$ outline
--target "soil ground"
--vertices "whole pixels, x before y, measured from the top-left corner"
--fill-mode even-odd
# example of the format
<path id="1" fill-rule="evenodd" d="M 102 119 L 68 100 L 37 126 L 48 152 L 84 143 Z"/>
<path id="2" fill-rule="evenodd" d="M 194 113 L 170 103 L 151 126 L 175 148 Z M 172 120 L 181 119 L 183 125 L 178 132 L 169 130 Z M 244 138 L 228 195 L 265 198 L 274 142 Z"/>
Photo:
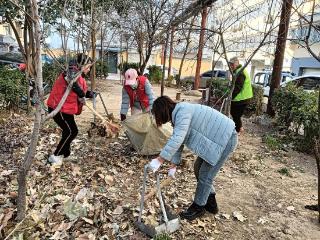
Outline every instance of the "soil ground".
<path id="1" fill-rule="evenodd" d="M 130 150 L 130 144 L 123 133 L 117 139 L 107 139 L 99 137 L 88 138 L 87 131 L 93 118 L 92 113 L 86 108 L 81 116 L 76 117 L 79 124 L 79 135 L 74 144 L 72 157 L 59 169 L 53 169 L 45 164 L 49 149 L 54 149 L 59 133 L 55 129 L 53 122 L 48 123 L 41 137 L 37 155 L 29 177 L 28 194 L 29 213 L 35 211 L 39 217 L 38 222 L 30 215 L 23 228 L 19 229 L 14 235 L 24 234 L 29 239 L 149 239 L 133 226 L 137 213 L 143 165 L 147 163 L 150 159 L 138 155 Z M 182 228 L 171 236 L 176 239 L 320 239 L 320 226 L 317 220 L 317 213 L 303 208 L 309 204 L 317 204 L 317 187 L 316 164 L 313 156 L 297 152 L 288 147 L 281 149 L 272 150 L 263 141 L 263 136 L 273 131 L 272 124 L 262 125 L 257 117 L 243 120 L 245 131 L 240 135 L 237 149 L 227 162 L 217 177 L 215 184 L 220 212 L 215 216 L 208 213 L 203 217 L 192 222 L 182 221 Z M 21 157 L 26 148 L 26 144 L 8 143 L 8 139 L 3 141 L 7 147 L 1 151 L 0 183 L 4 185 L 0 189 L 0 223 L 12 211 L 12 216 L 0 234 L 7 235 L 14 227 L 16 177 L 18 163 L 13 159 Z M 196 183 L 193 173 L 193 162 L 196 157 L 186 150 L 183 158 L 185 163 L 178 169 L 175 182 L 164 190 L 167 203 L 177 212 L 186 208 L 192 201 Z M 102 81 L 97 84 L 108 110 L 118 119 L 121 100 L 121 83 L 113 81 Z M 67 213 L 65 201 L 70 199 L 76 201 L 77 198 L 87 210 L 86 216 L 71 220 Z M 2 123 L 6 131 L 1 131 L 2 139 L 9 136 L 22 139 L 23 131 L 11 132 L 15 130 Z M 174 98 L 177 90 L 173 88 L 165 88 L 165 94 Z M 182 95 L 182 99 L 194 102 L 199 101 L 199 97 Z M 147 214 L 155 215 L 156 203 L 150 203 Z M 100 100 L 97 100 L 97 112 L 105 113 Z M 17 129 L 23 128 L 28 134 L 31 128 L 22 124 Z M 155 94 L 160 96 L 160 86 L 154 86 Z M 79 193 L 84 189 L 89 192 L 80 198 Z M 10 118 L 24 119 L 24 116 L 14 116 Z M 11 151 L 7 150 L 12 146 L 17 146 Z"/>

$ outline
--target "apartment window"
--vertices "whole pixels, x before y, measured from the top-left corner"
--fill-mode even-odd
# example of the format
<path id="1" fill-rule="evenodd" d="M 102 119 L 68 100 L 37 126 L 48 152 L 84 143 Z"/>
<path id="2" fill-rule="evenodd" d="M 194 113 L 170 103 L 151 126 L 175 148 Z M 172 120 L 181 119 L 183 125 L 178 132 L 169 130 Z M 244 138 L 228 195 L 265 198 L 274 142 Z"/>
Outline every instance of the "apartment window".
<path id="1" fill-rule="evenodd" d="M 4 26 L 4 29 L 5 35 L 11 35 L 11 33 L 10 26 Z"/>

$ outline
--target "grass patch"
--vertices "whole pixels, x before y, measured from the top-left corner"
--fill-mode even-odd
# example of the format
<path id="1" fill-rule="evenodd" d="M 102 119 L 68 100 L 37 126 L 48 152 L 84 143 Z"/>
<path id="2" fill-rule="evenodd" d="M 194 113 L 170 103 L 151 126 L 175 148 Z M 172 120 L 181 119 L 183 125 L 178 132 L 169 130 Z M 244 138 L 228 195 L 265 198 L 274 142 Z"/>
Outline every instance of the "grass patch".
<path id="1" fill-rule="evenodd" d="M 284 168 L 279 169 L 278 171 L 281 175 L 285 175 L 286 176 L 291 177 L 292 175 L 289 169 L 284 167 Z"/>
<path id="2" fill-rule="evenodd" d="M 279 139 L 275 138 L 275 137 L 270 135 L 266 135 L 265 137 L 264 135 L 263 142 L 265 142 L 268 148 L 272 150 L 277 150 L 281 148 L 281 143 Z"/>

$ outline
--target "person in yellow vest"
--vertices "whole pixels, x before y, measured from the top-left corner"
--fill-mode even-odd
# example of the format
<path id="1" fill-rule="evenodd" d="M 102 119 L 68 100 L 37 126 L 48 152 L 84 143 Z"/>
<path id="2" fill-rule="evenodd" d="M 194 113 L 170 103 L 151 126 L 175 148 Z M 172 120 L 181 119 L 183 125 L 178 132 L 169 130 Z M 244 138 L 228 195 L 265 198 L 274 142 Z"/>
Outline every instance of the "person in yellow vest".
<path id="1" fill-rule="evenodd" d="M 237 57 L 234 57 L 229 60 L 229 64 L 233 72 L 236 76 L 235 87 L 232 94 L 231 110 L 230 112 L 236 127 L 236 131 L 239 133 L 243 131 L 242 123 L 241 118 L 247 106 L 250 102 L 250 101 L 253 96 L 253 92 L 250 77 L 248 73 L 245 68 L 241 73 L 240 71 L 242 67 L 242 64 L 241 66 Z"/>

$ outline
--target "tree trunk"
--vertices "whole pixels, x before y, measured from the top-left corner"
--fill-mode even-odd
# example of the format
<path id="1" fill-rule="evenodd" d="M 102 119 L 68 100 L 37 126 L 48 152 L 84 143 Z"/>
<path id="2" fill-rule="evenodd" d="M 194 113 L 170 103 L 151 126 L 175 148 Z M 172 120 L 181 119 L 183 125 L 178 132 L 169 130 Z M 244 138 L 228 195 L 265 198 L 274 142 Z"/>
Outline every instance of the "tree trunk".
<path id="1" fill-rule="evenodd" d="M 104 73 L 104 62 L 103 47 L 103 27 L 101 24 L 101 38 L 100 45 L 101 43 L 100 56 L 101 71 L 100 75 L 101 73 L 101 77 L 104 76 L 105 78 Z"/>
<path id="2" fill-rule="evenodd" d="M 199 41 L 199 45 L 197 57 L 197 62 L 195 78 L 194 88 L 196 91 L 199 87 L 200 79 L 200 73 L 202 57 L 203 50 L 204 44 L 204 37 L 206 24 L 208 12 L 208 10 L 206 6 L 202 11 L 201 14 L 202 18 L 201 23 L 201 29 Z"/>
<path id="3" fill-rule="evenodd" d="M 168 72 L 168 77 L 172 76 L 171 75 L 172 61 L 173 56 L 173 52 L 174 36 L 175 29 L 173 26 L 171 32 L 170 47 L 169 59 Z"/>
<path id="4" fill-rule="evenodd" d="M 186 44 L 181 61 L 179 69 L 179 71 L 177 79 L 177 86 L 179 89 L 181 82 L 181 75 L 184 62 L 185 58 L 187 54 L 190 43 L 191 43 L 190 38 L 192 30 L 192 27 L 194 23 L 195 19 L 195 17 L 193 17 L 192 21 L 191 19 L 190 27 L 188 31 L 188 33 L 186 39 Z"/>
<path id="5" fill-rule="evenodd" d="M 95 61 L 96 57 L 96 27 L 94 5 L 94 1 L 92 1 L 91 4 L 92 10 L 91 8 L 92 14 L 92 20 L 91 18 L 92 23 L 91 30 L 91 37 L 92 55 L 92 61 Z M 91 89 L 93 92 L 96 88 L 96 78 L 95 80 L 96 74 L 96 67 L 95 62 L 92 66 L 91 70 L 91 74 L 90 78 L 91 82 Z"/>
<path id="6" fill-rule="evenodd" d="M 274 116 L 275 112 L 272 105 L 272 97 L 276 88 L 279 88 L 280 84 L 284 57 L 285 50 L 288 31 L 290 21 L 290 17 L 292 6 L 293 0 L 283 0 L 282 7 L 282 9 L 280 19 L 280 24 L 279 28 L 277 41 L 274 61 L 272 74 L 271 78 L 271 82 L 269 95 L 267 108 L 267 112 L 270 116 Z"/>
<path id="7" fill-rule="evenodd" d="M 40 35 L 41 31 L 38 12 L 37 0 L 30 0 L 30 4 L 31 8 L 32 16 L 35 21 L 33 21 L 34 39 L 29 39 L 29 41 L 34 42 L 35 40 L 35 48 L 36 50 L 33 55 L 35 67 L 34 69 L 35 75 L 35 95 L 38 99 L 40 103 L 36 104 L 36 110 L 35 117 L 34 126 L 29 146 L 21 166 L 19 170 L 18 179 L 18 188 L 17 211 L 17 220 L 20 221 L 25 217 L 26 209 L 26 194 L 27 184 L 26 179 L 34 158 L 38 141 L 41 124 L 42 108 L 40 104 L 43 100 L 43 85 L 42 72 L 41 49 L 41 43 L 40 45 L 41 36 Z"/>
<path id="8" fill-rule="evenodd" d="M 162 77 L 161 82 L 161 96 L 163 96 L 164 92 L 164 87 L 165 71 L 166 59 L 167 51 L 168 43 L 170 34 L 167 31 L 165 42 L 164 52 L 163 61 Z"/>

